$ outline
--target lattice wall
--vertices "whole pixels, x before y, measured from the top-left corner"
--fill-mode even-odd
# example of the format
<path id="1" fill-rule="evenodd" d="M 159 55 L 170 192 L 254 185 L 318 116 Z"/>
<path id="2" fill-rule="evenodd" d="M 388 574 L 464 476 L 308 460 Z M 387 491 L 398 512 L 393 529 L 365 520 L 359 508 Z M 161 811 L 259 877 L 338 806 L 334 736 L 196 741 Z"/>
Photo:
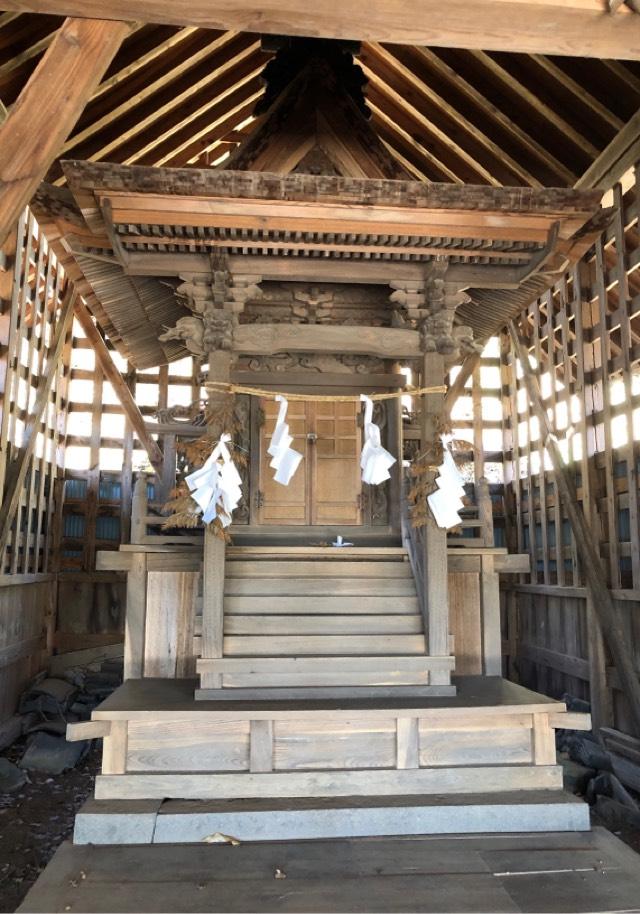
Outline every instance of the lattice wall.
<path id="1" fill-rule="evenodd" d="M 0 361 L 2 396 L 2 415 L 0 429 L 0 492 L 6 484 L 10 494 L 22 462 L 26 463 L 26 474 L 19 488 L 17 513 L 0 554 L 1 570 L 5 573 L 41 573 L 50 570 L 50 549 L 54 532 L 52 521 L 56 482 L 62 472 L 66 393 L 71 342 L 69 305 L 64 273 L 32 215 L 26 212 L 20 220 L 17 231 L 11 293 L 3 301 L 0 322 L 2 345 Z M 39 394 L 52 371 L 50 391 L 40 421 L 33 423 Z M 61 336 L 61 357 L 57 364 L 51 364 L 57 338 Z M 25 451 L 30 439 L 35 439 L 33 459 L 24 461 Z"/>
<path id="2" fill-rule="evenodd" d="M 608 580 L 620 607 L 635 654 L 640 654 L 640 536 L 638 494 L 638 470 L 640 455 L 640 240 L 638 225 L 638 167 L 609 194 L 614 210 L 610 224 L 589 255 L 525 313 L 518 324 L 540 378 L 545 404 L 566 460 L 574 470 L 578 496 L 592 524 Z M 557 494 L 537 423 L 523 386 L 506 333 L 501 339 L 505 491 L 508 543 L 513 550 L 530 551 L 533 572 L 510 591 L 506 630 L 509 673 L 530 685 L 557 695 L 566 689 L 586 696 L 590 679 L 592 696 L 609 722 L 616 713 L 624 726 L 626 714 L 615 676 L 602 654 L 601 641 L 590 612 L 576 545 Z"/>

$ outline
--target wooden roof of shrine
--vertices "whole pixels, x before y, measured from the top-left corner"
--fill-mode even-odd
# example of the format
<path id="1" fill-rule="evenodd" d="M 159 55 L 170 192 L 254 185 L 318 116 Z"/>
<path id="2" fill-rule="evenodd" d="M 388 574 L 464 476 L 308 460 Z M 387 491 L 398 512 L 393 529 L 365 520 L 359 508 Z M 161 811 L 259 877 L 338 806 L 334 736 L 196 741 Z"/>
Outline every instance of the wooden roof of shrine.
<path id="1" fill-rule="evenodd" d="M 500 187 L 494 178 L 487 184 L 437 183 L 425 180 L 386 144 L 371 117 L 366 70 L 352 57 L 359 45 L 313 39 L 281 39 L 281 48 L 265 69 L 265 92 L 256 109 L 251 132 L 220 168 L 174 168 L 74 160 L 58 163 L 66 188 L 43 185 L 33 204 L 49 238 L 64 249 L 63 261 L 102 327 L 125 357 L 140 368 L 169 361 L 184 353 L 179 343 L 158 341 L 159 334 L 186 314 L 169 281 L 187 273 L 209 272 L 212 253 L 226 254 L 231 272 L 258 275 L 264 280 L 295 279 L 312 282 L 421 283 L 428 263 L 445 258 L 448 263 L 447 279 L 467 289 L 471 300 L 457 310 L 458 321 L 471 327 L 475 338 L 483 341 L 550 284 L 550 279 L 584 254 L 602 227 L 599 191 L 535 186 Z"/>
<path id="2" fill-rule="evenodd" d="M 600 192 L 553 189 L 466 187 L 412 181 L 299 174 L 282 175 L 254 172 L 129 167 L 68 161 L 62 165 L 73 198 L 42 190 L 35 209 L 55 224 L 46 230 L 61 237 L 84 281 L 84 292 L 97 319 L 125 357 L 142 367 L 179 357 L 183 353 L 176 343 L 158 343 L 157 336 L 185 313 L 166 278 L 209 270 L 213 251 L 226 252 L 231 271 L 257 275 L 265 279 L 295 279 L 319 282 L 358 282 L 388 285 L 391 281 L 420 282 L 429 261 L 446 256 L 450 264 L 447 278 L 467 287 L 472 301 L 459 309 L 459 321 L 471 325 L 479 340 L 493 333 L 535 293 L 536 284 L 581 256 L 594 239 Z M 500 302 L 495 296 L 503 289 L 510 290 Z"/>

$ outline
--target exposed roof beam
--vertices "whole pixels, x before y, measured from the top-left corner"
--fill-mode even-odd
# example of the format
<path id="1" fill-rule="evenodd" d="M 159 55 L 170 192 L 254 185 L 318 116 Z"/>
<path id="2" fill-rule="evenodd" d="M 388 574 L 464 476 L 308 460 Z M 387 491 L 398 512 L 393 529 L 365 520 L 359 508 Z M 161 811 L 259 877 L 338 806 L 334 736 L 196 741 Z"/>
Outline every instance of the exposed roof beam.
<path id="1" fill-rule="evenodd" d="M 612 14 L 605 0 L 449 0 L 421 0 L 410 5 L 404 0 L 354 0 L 350 3 L 319 3 L 311 6 L 304 0 L 272 0 L 267 10 L 256 5 L 248 6 L 245 0 L 194 0 L 181 4 L 173 0 L 93 0 L 5 0 L 3 5 L 11 11 L 132 20 L 180 25 L 194 25 L 207 28 L 360 40 L 563 55 L 574 55 L 578 49 L 582 57 L 640 59 L 640 19 L 627 5 Z"/>
<path id="2" fill-rule="evenodd" d="M 519 96 L 535 111 L 550 124 L 566 137 L 579 149 L 584 150 L 590 157 L 594 158 L 598 156 L 599 150 L 582 134 L 578 131 L 551 107 L 544 102 L 488 54 L 483 51 L 475 51 L 470 52 L 481 65 L 504 84 L 515 94 Z"/>
<path id="3" fill-rule="evenodd" d="M 575 187 L 579 189 L 593 188 L 597 187 L 607 191 L 640 159 L 640 111 L 638 111 L 599 156 L 576 183 Z"/>
<path id="4" fill-rule="evenodd" d="M 237 84 L 233 71 L 243 62 L 259 56 L 259 43 L 247 35 L 244 45 L 239 47 L 238 52 L 216 65 L 216 56 L 212 61 L 212 67 L 207 69 L 206 76 L 192 82 L 188 78 L 188 72 L 180 77 L 186 87 L 178 92 L 170 85 L 163 90 L 162 99 L 149 99 L 145 114 L 133 108 L 124 112 L 128 117 L 126 124 L 119 124 L 119 130 L 106 135 L 102 141 L 94 144 L 90 152 L 80 149 L 79 154 L 88 161 L 95 161 L 106 158 L 117 150 L 123 164 L 132 164 L 193 118 L 208 105 L 212 105 L 233 91 Z M 199 97 L 199 93 L 206 94 L 206 102 L 192 110 L 192 102 Z M 251 72 L 255 74 L 260 68 L 257 60 Z M 126 144 L 133 144 L 133 148 L 123 148 Z M 156 132 L 149 135 L 156 128 Z"/>
<path id="5" fill-rule="evenodd" d="M 544 55 L 532 55 L 531 59 L 557 82 L 571 93 L 600 118 L 616 131 L 624 127 L 624 122 L 613 112 L 596 98 L 564 71 L 561 67 Z"/>
<path id="6" fill-rule="evenodd" d="M 167 68 L 160 77 L 147 84 L 128 99 L 71 137 L 62 150 L 62 155 L 66 155 L 69 151 L 85 141 L 109 125 L 115 120 L 144 101 L 169 83 L 225 45 L 235 36 L 230 33 L 226 33 L 216 38 L 199 51 L 178 62 L 175 66 Z M 105 153 L 110 151 L 107 147 Z"/>
<path id="7" fill-rule="evenodd" d="M 438 72 L 441 76 L 463 93 L 484 112 L 487 117 L 494 121 L 507 131 L 529 152 L 549 170 L 562 179 L 562 183 L 572 184 L 578 176 L 552 155 L 546 147 L 524 130 L 507 115 L 460 75 L 434 52 L 427 48 L 417 48 L 412 50 L 424 58 L 428 65 Z"/>
<path id="8" fill-rule="evenodd" d="M 399 91 L 402 81 L 406 81 L 425 100 L 426 104 L 434 106 L 455 123 L 457 129 L 461 130 L 484 148 L 491 157 L 496 160 L 496 164 L 503 163 L 506 170 L 531 186 L 541 187 L 541 183 L 478 128 L 427 84 L 421 80 L 389 51 L 379 45 L 366 45 L 359 56 L 366 73 L 370 73 L 370 78 L 384 83 L 387 88 L 393 90 L 412 116 L 417 116 L 418 121 L 422 124 L 424 116 L 406 94 Z M 513 180 L 502 181 L 497 177 L 493 168 L 482 163 L 477 156 L 469 156 L 469 160 L 480 173 L 484 173 L 489 182 L 495 184 L 512 184 Z M 392 88 L 389 78 L 385 78 L 384 70 L 379 70 L 377 66 L 378 60 L 400 78 Z M 460 141 L 455 143 L 450 135 L 450 141 L 459 156 L 466 154 Z"/>
<path id="9" fill-rule="evenodd" d="M 229 136 L 233 131 L 235 126 L 252 113 L 256 103 L 263 93 L 262 87 L 247 97 L 244 103 L 236 105 L 222 118 L 217 119 L 210 124 L 206 132 L 201 132 L 187 145 L 182 147 L 178 155 L 173 155 L 165 162 L 158 164 L 170 164 L 175 167 L 196 164 L 203 156 L 208 163 L 211 159 L 211 155 Z M 237 148 L 237 142 L 232 142 L 232 149 Z M 199 144 L 199 150 L 194 149 Z"/>
<path id="10" fill-rule="evenodd" d="M 180 105 L 175 107 L 176 118 L 169 124 L 167 118 L 159 120 L 160 132 L 154 137 L 149 137 L 141 148 L 124 159 L 124 164 L 135 164 L 154 155 L 157 147 L 168 142 L 172 137 L 176 140 L 169 156 L 162 154 L 153 163 L 157 165 L 163 165 L 184 149 L 187 142 L 192 142 L 204 134 L 200 124 L 203 116 L 209 114 L 207 130 L 211 129 L 240 106 L 237 96 L 241 96 L 244 104 L 252 86 L 255 90 L 251 94 L 257 98 L 261 92 L 256 92 L 256 81 L 264 66 L 264 60 L 255 56 L 257 49 L 253 46 L 237 58 L 233 69 L 224 81 L 217 80 L 220 74 L 216 71 L 206 99 L 202 104 L 195 106 L 181 117 L 182 110 Z M 180 134 L 188 129 L 188 139 L 180 139 Z"/>
<path id="11" fill-rule="evenodd" d="M 131 27 L 127 24 L 107 21 L 68 19 L 63 23 L 55 38 L 0 129 L 0 244 L 2 244 L 54 160 L 87 101 Z"/>
<path id="12" fill-rule="evenodd" d="M 433 120 L 424 114 L 408 100 L 404 94 L 390 85 L 390 80 L 383 78 L 372 70 L 365 63 L 361 62 L 363 72 L 370 82 L 366 92 L 367 98 L 373 99 L 378 97 L 377 105 L 379 109 L 386 108 L 384 102 L 385 98 L 389 99 L 397 109 L 403 112 L 406 118 L 415 125 L 415 132 L 426 143 L 432 142 L 435 137 L 444 148 L 449 150 L 456 159 L 465 163 L 468 168 L 477 176 L 474 183 L 480 178 L 481 182 L 496 186 L 501 184 L 488 169 L 483 165 L 460 144 L 453 140 L 449 132 L 440 128 Z M 392 113 L 387 109 L 392 119 L 396 120 Z"/>
<path id="13" fill-rule="evenodd" d="M 0 80 L 6 77 L 12 72 L 23 64 L 44 52 L 54 39 L 57 30 L 56 29 L 30 46 L 20 53 L 11 58 L 0 66 Z"/>
<path id="14" fill-rule="evenodd" d="M 169 38 L 156 44 L 145 53 L 140 55 L 133 61 L 120 69 L 101 83 L 92 97 L 92 101 L 101 96 L 130 77 L 139 70 L 166 52 L 178 47 L 184 41 L 190 37 L 197 31 L 195 27 L 182 28 Z"/>
<path id="15" fill-rule="evenodd" d="M 384 146 L 397 160 L 406 170 L 418 180 L 430 183 L 431 179 L 423 172 L 403 155 L 401 151 L 393 144 L 393 138 L 386 139 L 386 132 L 377 131 L 379 136 Z"/>
<path id="16" fill-rule="evenodd" d="M 436 171 L 447 180 L 459 184 L 464 183 L 462 179 L 428 149 L 402 128 L 388 115 L 370 99 L 367 99 L 367 103 L 375 119 L 382 121 L 391 134 L 398 135 L 404 144 L 414 151 L 422 158 L 429 162 Z"/>
<path id="17" fill-rule="evenodd" d="M 619 79 L 635 92 L 640 94 L 640 79 L 634 75 L 628 67 L 615 60 L 602 60 L 601 64 L 605 67 Z"/>

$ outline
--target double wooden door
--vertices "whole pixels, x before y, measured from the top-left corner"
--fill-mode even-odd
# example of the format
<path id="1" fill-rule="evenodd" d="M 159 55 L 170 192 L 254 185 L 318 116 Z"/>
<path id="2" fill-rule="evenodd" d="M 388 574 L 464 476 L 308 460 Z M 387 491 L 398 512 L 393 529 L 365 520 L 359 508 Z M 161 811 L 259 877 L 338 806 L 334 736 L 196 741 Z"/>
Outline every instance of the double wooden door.
<path id="1" fill-rule="evenodd" d="M 357 525 L 361 523 L 361 484 L 359 460 L 361 449 L 361 431 L 358 424 L 359 404 L 352 402 L 333 402 L 289 401 L 287 420 L 293 440 L 292 448 L 303 454 L 303 459 L 288 487 L 273 481 L 274 471 L 269 466 L 270 457 L 267 450 L 277 417 L 279 405 L 272 400 L 262 400 L 261 405 L 265 419 L 261 426 L 260 441 L 259 523 L 277 525 Z"/>

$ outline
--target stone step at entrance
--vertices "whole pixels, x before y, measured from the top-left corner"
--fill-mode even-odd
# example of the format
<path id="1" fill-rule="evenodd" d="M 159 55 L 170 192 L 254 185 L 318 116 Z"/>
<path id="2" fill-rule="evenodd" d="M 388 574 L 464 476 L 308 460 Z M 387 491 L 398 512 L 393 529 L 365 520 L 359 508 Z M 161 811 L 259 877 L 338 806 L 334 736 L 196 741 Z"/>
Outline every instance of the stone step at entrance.
<path id="1" fill-rule="evenodd" d="M 433 796 L 369 796 L 332 799 L 202 801 L 121 801 L 89 800 L 76 816 L 74 844 L 127 844 L 200 843 L 219 832 L 243 842 L 421 835 L 588 831 L 590 827 L 589 807 L 585 802 L 561 790 L 553 791 L 514 791 L 501 793 Z"/>

